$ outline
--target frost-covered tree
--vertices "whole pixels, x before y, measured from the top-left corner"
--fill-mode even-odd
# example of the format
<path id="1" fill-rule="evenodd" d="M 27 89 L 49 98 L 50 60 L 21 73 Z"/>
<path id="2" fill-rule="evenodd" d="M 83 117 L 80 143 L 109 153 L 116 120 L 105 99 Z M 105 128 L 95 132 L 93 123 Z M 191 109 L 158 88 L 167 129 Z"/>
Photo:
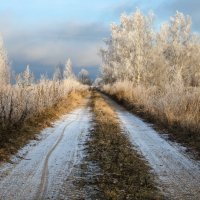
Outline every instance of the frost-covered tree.
<path id="1" fill-rule="evenodd" d="M 80 82 L 84 84 L 90 84 L 89 73 L 87 70 L 83 69 L 79 72 L 78 77 Z"/>
<path id="2" fill-rule="evenodd" d="M 26 68 L 26 69 L 23 74 L 24 83 L 26 86 L 30 86 L 34 81 L 34 75 L 30 70 L 30 68 L 28 64 Z"/>
<path id="3" fill-rule="evenodd" d="M 159 34 L 159 40 L 157 46 L 161 45 L 164 57 L 167 64 L 167 69 L 169 81 L 175 81 L 180 80 L 184 84 L 189 85 L 195 82 L 195 75 L 199 67 L 199 60 L 197 55 L 200 51 L 199 39 L 191 30 L 191 24 L 192 24 L 190 16 L 184 16 L 183 13 L 177 12 L 175 16 L 170 18 L 170 22 L 163 25 Z"/>
<path id="4" fill-rule="evenodd" d="M 105 83 L 112 83 L 118 81 L 130 81 L 135 85 L 155 85 L 161 87 L 165 87 L 166 83 L 172 83 L 175 85 L 197 86 L 200 82 L 200 55 L 200 41 L 198 36 L 191 31 L 191 19 L 189 16 L 185 16 L 178 11 L 175 16 L 170 18 L 169 22 L 163 23 L 160 30 L 156 33 L 153 27 L 153 13 L 146 16 L 141 13 L 138 9 L 133 15 L 123 15 L 121 16 L 119 25 L 113 24 L 111 28 L 111 35 L 110 39 L 106 41 L 107 48 L 101 50 L 102 60 L 103 62 L 101 70 L 102 78 Z"/>
<path id="5" fill-rule="evenodd" d="M 151 65 L 151 61 L 150 63 L 152 48 L 153 38 L 154 36 L 152 27 L 153 15 L 149 14 L 148 16 L 144 16 L 138 9 L 134 14 L 130 15 L 130 16 L 123 14 L 120 19 L 120 25 L 113 24 L 111 28 L 111 38 L 106 43 L 108 48 L 101 51 L 103 61 L 102 72 L 104 80 L 110 77 L 110 81 L 121 80 L 131 80 L 136 84 L 140 84 L 141 80 L 145 82 L 146 76 L 145 72 Z"/>
<path id="6" fill-rule="evenodd" d="M 68 59 L 65 65 L 64 73 L 63 76 L 64 74 L 64 79 L 74 78 L 75 76 L 73 72 L 72 64 L 71 59 Z"/>
<path id="7" fill-rule="evenodd" d="M 102 79 L 98 77 L 99 78 L 96 78 L 92 85 L 92 86 L 96 87 L 100 87 L 102 83 Z"/>
<path id="8" fill-rule="evenodd" d="M 0 35 L 0 85 L 6 85 L 10 83 L 10 71 L 7 55 L 6 51 L 5 51 L 2 37 Z"/>
<path id="9" fill-rule="evenodd" d="M 58 81 L 62 80 L 63 76 L 62 75 L 61 67 L 59 66 L 57 66 L 54 73 L 53 78 L 54 81 Z"/>
<path id="10" fill-rule="evenodd" d="M 34 82 L 34 75 L 31 71 L 29 66 L 28 64 L 24 72 L 18 75 L 17 74 L 16 80 L 17 84 L 24 87 L 29 86 L 31 86 Z"/>

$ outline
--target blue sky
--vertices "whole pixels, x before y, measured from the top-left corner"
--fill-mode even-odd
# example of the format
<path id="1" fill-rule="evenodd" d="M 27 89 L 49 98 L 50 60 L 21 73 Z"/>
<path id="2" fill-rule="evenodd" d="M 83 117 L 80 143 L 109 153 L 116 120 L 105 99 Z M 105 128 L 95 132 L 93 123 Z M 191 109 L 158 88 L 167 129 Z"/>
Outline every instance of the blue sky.
<path id="1" fill-rule="evenodd" d="M 43 72 L 51 72 L 57 63 L 64 63 L 69 56 L 72 60 L 75 67 L 93 67 L 101 65 L 101 60 L 98 54 L 99 49 L 103 44 L 103 39 L 109 37 L 109 26 L 111 22 L 118 22 L 121 12 L 131 13 L 138 7 L 144 12 L 153 11 L 156 16 L 156 22 L 158 25 L 161 21 L 166 20 L 178 10 L 193 16 L 194 28 L 198 32 L 200 28 L 200 1 L 194 0 L 161 0 L 159 1 L 151 0 L 68 0 L 7 0 L 0 3 L 0 32 L 3 36 L 5 45 L 13 68 L 17 71 L 21 71 L 27 64 L 31 65 L 32 70 L 38 73 Z"/>

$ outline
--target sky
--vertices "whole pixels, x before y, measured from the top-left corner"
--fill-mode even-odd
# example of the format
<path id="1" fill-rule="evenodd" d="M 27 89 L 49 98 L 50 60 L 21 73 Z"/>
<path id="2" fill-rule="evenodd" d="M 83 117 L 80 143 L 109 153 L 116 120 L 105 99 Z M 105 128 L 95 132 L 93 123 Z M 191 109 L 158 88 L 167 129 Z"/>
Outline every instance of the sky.
<path id="1" fill-rule="evenodd" d="M 109 37 L 110 33 L 110 24 L 113 22 L 118 23 L 120 15 L 124 12 L 128 14 L 132 13 L 137 8 L 141 9 L 145 14 L 152 10 L 155 15 L 155 22 L 157 26 L 163 21 L 169 20 L 169 16 L 174 15 L 177 10 L 191 16 L 193 20 L 193 29 L 198 32 L 200 29 L 200 1 L 196 0 L 110 0 L 5 0 L 0 2 L 0 33 L 4 40 L 4 44 L 6 48 L 12 69 L 18 72 L 22 71 L 29 64 L 31 68 L 36 74 L 45 73 L 52 73 L 56 65 L 65 63 L 67 58 L 71 58 L 73 64 L 77 73 L 82 67 L 87 69 L 95 76 L 98 72 L 98 68 L 101 64 L 101 59 L 98 52 L 100 48 L 104 46 L 103 40 Z"/>

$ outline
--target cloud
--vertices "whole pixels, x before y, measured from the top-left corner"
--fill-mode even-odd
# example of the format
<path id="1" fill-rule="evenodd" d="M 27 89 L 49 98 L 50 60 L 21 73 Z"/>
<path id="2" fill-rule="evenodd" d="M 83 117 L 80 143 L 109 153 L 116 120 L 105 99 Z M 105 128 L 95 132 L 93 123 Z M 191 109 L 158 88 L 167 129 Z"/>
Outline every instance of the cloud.
<path id="1" fill-rule="evenodd" d="M 75 66 L 95 66 L 100 65 L 101 61 L 98 55 L 99 48 L 103 45 L 103 39 L 109 36 L 109 28 L 104 24 L 99 22 L 93 23 L 74 23 L 70 22 L 60 23 L 38 24 L 32 27 L 26 27 L 22 26 L 16 27 L 15 22 L 3 20 L 4 21 L 0 21 L 0 27 L 6 27 L 1 25 L 7 24 L 6 29 L 0 29 L 4 37 L 6 47 L 10 58 L 14 64 L 17 63 L 38 63 L 45 66 L 54 66 L 61 62 L 63 64 L 68 57 L 71 58 Z"/>

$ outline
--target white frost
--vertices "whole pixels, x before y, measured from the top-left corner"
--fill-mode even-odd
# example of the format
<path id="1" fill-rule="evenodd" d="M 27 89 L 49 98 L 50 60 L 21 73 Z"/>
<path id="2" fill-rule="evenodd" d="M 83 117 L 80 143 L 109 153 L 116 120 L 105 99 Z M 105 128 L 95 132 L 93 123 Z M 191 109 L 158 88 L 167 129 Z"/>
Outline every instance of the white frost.
<path id="1" fill-rule="evenodd" d="M 81 151 L 90 125 L 91 115 L 88 108 L 80 108 L 63 117 L 63 118 L 55 123 L 53 128 L 48 128 L 43 131 L 40 136 L 41 137 L 41 141 L 32 142 L 21 150 L 19 152 L 12 160 L 16 163 L 14 164 L 4 164 L 0 169 L 0 199 L 11 200 L 45 199 L 47 198 L 56 199 L 59 189 L 70 173 L 74 165 L 79 163 L 83 156 Z M 24 158 L 22 160 L 16 159 L 19 155 Z"/>

